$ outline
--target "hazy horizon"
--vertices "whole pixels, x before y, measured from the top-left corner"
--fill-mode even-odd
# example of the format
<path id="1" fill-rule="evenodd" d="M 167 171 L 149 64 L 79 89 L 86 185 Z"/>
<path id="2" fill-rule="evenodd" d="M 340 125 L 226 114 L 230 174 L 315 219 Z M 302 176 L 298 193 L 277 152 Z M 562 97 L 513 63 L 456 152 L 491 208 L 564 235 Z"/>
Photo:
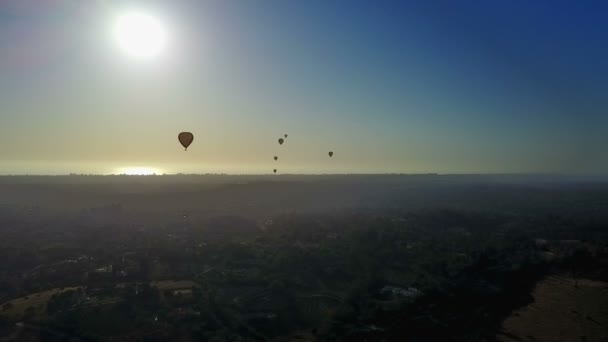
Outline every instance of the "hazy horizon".
<path id="1" fill-rule="evenodd" d="M 608 1 L 586 0 L 347 0 L 231 0 L 0 0 L 0 341 L 545 341 L 608 341 L 608 43 Z"/>
<path id="2" fill-rule="evenodd" d="M 258 177 L 262 180 L 276 180 L 295 179 L 299 177 L 326 178 L 343 177 L 347 178 L 370 177 L 416 177 L 435 177 L 443 179 L 459 178 L 463 177 L 481 181 L 526 181 L 532 181 L 541 184 L 545 182 L 602 183 L 608 182 L 608 175 L 597 173 L 578 174 L 560 173 L 437 173 L 429 172 L 423 173 L 383 172 L 369 172 L 325 173 L 321 172 L 313 173 L 279 173 L 275 174 L 271 171 L 264 173 L 195 172 L 160 173 L 132 173 L 128 172 L 118 173 L 80 173 L 76 172 L 64 173 L 8 173 L 0 174 L 0 178 L 39 178 L 92 177 L 127 177 L 132 179 L 163 177 L 167 178 L 180 177 L 226 177 L 245 178 L 254 180 Z"/>

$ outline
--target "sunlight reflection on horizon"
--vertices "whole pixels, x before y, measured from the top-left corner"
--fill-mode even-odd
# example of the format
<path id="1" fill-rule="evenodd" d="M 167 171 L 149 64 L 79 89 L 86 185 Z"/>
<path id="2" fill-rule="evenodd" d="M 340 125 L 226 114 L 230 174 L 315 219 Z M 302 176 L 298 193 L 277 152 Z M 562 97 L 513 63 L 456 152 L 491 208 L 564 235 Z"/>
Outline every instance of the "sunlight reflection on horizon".
<path id="1" fill-rule="evenodd" d="M 164 173 L 161 169 L 152 167 L 145 167 L 137 166 L 135 167 L 125 167 L 116 169 L 115 174 L 134 175 L 160 175 Z"/>

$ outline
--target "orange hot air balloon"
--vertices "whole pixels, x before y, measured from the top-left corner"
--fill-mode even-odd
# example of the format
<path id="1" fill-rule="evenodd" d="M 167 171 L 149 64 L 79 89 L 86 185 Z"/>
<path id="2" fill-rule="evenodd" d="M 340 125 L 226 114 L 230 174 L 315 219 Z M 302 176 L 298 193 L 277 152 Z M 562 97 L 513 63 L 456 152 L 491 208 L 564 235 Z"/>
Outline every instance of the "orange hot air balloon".
<path id="1" fill-rule="evenodd" d="M 284 140 L 285 139 L 281 138 L 279 139 L 278 140 L 279 144 L 282 145 L 284 141 Z"/>
<path id="2" fill-rule="evenodd" d="M 274 156 L 274 159 L 275 161 L 278 160 L 278 156 Z"/>
<path id="3" fill-rule="evenodd" d="M 331 151 L 328 153 L 329 157 L 332 157 L 334 153 Z"/>
<path id="4" fill-rule="evenodd" d="M 178 139 L 181 144 L 185 149 L 186 151 L 192 142 L 194 138 L 192 133 L 188 132 L 182 132 L 178 134 Z"/>

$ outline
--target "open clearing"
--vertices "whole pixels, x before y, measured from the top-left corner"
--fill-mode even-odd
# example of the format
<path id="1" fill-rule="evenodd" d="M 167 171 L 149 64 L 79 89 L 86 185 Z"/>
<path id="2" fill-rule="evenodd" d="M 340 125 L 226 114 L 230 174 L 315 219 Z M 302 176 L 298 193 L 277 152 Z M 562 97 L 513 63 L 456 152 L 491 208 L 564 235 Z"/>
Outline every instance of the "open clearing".
<path id="1" fill-rule="evenodd" d="M 53 295 L 70 290 L 76 290 L 82 287 L 66 287 L 62 288 L 56 288 L 45 291 L 30 294 L 27 296 L 16 298 L 0 305 L 0 315 L 13 320 L 21 320 L 25 314 L 25 312 L 29 307 L 33 308 L 33 315 L 38 316 L 44 316 L 46 313 L 46 307 L 47 303 Z"/>
<path id="2" fill-rule="evenodd" d="M 552 276 L 538 283 L 533 293 L 534 302 L 514 312 L 503 323 L 502 330 L 496 340 L 501 341 L 608 341 L 608 282 Z"/>

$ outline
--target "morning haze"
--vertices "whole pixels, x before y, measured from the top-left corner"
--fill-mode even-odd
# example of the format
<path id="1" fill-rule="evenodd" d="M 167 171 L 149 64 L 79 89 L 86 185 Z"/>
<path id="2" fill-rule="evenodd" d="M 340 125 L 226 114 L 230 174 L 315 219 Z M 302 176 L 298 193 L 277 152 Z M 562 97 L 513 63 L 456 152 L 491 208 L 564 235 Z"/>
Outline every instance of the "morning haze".
<path id="1" fill-rule="evenodd" d="M 606 86 L 608 72 L 607 1 L 327 0 L 287 1 L 111 0 L 0 0 L 0 341 L 261 341 L 345 341 L 608 341 L 608 124 Z"/>
<path id="2" fill-rule="evenodd" d="M 443 4 L 435 5 L 413 2 L 373 4 L 358 1 L 347 6 L 336 2 L 314 1 L 303 6 L 273 0 L 264 5 L 211 2 L 138 2 L 4 1 L 0 18 L 0 73 L 0 174 L 114 173 L 122 167 L 150 167 L 169 173 L 189 172 L 268 173 L 273 166 L 271 156 L 280 152 L 285 154 L 281 170 L 292 173 L 416 173 L 425 172 L 458 173 L 546 172 L 553 173 L 605 173 L 608 169 L 604 128 L 607 123 L 601 80 L 608 74 L 607 57 L 600 38 L 607 28 L 600 11 L 583 4 L 538 3 L 533 5 Z M 121 43 L 130 32 L 115 32 L 120 16 L 143 8 L 155 18 L 163 37 L 150 36 L 130 45 L 141 51 L 125 50 Z M 192 131 L 196 137 L 192 148 L 184 154 L 175 138 L 180 131 Z M 292 136 L 280 150 L 275 140 L 287 131 Z M 329 149 L 337 151 L 331 163 L 324 158 Z"/>

